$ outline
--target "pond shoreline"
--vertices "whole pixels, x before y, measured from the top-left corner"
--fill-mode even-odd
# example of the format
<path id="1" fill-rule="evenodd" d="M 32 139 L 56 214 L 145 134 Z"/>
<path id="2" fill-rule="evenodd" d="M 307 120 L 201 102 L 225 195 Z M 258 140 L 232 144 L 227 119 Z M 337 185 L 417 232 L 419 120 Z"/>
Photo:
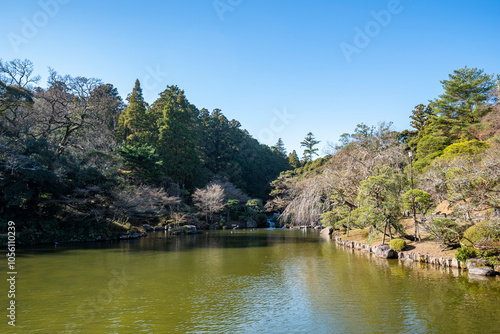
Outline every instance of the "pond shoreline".
<path id="1" fill-rule="evenodd" d="M 476 264 L 480 261 L 473 261 L 477 259 L 470 259 L 465 263 L 453 257 L 436 257 L 416 252 L 406 251 L 407 252 L 402 251 L 400 252 L 393 252 L 397 255 L 390 258 L 396 258 L 400 261 L 416 262 L 429 264 L 445 268 L 454 268 L 466 271 L 468 270 L 470 275 L 491 276 L 500 275 L 499 268 L 492 269 L 493 272 L 484 270 L 482 275 L 476 271 L 471 272 L 471 268 L 482 268 Z M 330 234 L 325 233 L 330 229 L 325 229 L 321 231 L 321 236 L 330 238 L 333 241 L 338 245 L 367 253 L 372 253 L 377 256 L 377 249 L 383 245 L 372 246 L 358 242 L 342 239 L 339 235 L 334 233 Z"/>

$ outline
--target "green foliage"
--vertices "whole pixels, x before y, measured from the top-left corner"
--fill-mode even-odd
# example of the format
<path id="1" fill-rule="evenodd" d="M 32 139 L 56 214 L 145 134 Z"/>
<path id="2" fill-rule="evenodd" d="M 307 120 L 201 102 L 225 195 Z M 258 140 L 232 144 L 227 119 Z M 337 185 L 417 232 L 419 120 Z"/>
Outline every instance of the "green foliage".
<path id="1" fill-rule="evenodd" d="M 151 137 L 151 131 L 153 131 L 150 124 L 151 120 L 148 111 L 148 106 L 143 98 L 142 91 L 139 80 L 136 80 L 134 88 L 132 92 L 128 97 L 129 106 L 123 111 L 119 117 L 116 132 L 117 138 L 119 142 L 125 142 L 130 145 L 136 145 L 145 144 Z"/>
<path id="2" fill-rule="evenodd" d="M 469 155 L 477 155 L 482 153 L 486 148 L 490 146 L 490 144 L 483 141 L 471 140 L 469 141 L 459 142 L 450 145 L 444 149 L 442 157 L 448 159 L 454 158 L 458 156 Z"/>
<path id="3" fill-rule="evenodd" d="M 252 220 L 257 221 L 259 217 L 264 211 L 264 207 L 261 199 L 252 199 L 250 201 L 249 199 L 245 205 L 245 217 L 248 219 Z"/>
<path id="4" fill-rule="evenodd" d="M 158 133 L 157 152 L 163 162 L 164 172 L 176 182 L 188 189 L 193 189 L 196 183 L 200 168 L 200 164 L 199 157 L 196 150 L 195 121 L 197 110 L 186 98 L 183 90 L 181 90 L 176 86 L 167 86 L 167 89 L 160 94 L 160 98 L 153 104 L 152 111 L 156 118 L 158 126 Z"/>
<path id="5" fill-rule="evenodd" d="M 314 148 L 320 141 L 315 140 L 315 138 L 312 132 L 309 132 L 301 143 L 301 147 L 305 147 L 304 151 L 304 155 L 303 158 L 305 162 L 309 162 L 313 160 L 312 159 L 314 155 L 318 155 L 317 151 L 319 150 L 318 148 Z"/>
<path id="6" fill-rule="evenodd" d="M 402 197 L 403 205 L 404 209 L 408 210 L 413 208 L 414 204 L 420 213 L 425 210 L 429 207 L 432 202 L 432 199 L 430 194 L 424 191 L 417 189 L 407 191 Z"/>
<path id="7" fill-rule="evenodd" d="M 424 129 L 426 125 L 427 125 L 429 120 L 429 116 L 434 115 L 434 113 L 430 105 L 425 106 L 424 104 L 418 104 L 414 109 L 410 118 L 412 120 L 410 123 L 413 128 L 418 132 L 419 132 Z"/>
<path id="8" fill-rule="evenodd" d="M 462 247 L 458 249 L 455 255 L 456 259 L 464 263 L 469 259 L 472 258 L 476 258 L 477 256 L 477 251 L 470 247 L 463 247 L 462 245 Z"/>
<path id="9" fill-rule="evenodd" d="M 465 230 L 463 226 L 461 226 L 455 221 L 448 218 L 438 218 L 431 220 L 428 224 L 428 230 L 436 239 L 440 241 L 443 246 L 452 246 L 457 245 L 462 237 Z"/>
<path id="10" fill-rule="evenodd" d="M 286 156 L 264 145 L 261 145 L 244 130 L 240 128 L 241 124 L 234 120 L 228 120 L 218 108 L 211 113 L 203 108 L 199 113 L 197 121 L 198 133 L 198 142 L 197 147 L 201 163 L 200 182 L 207 182 L 214 177 L 224 177 L 248 194 L 254 197 L 266 198 L 271 190 L 270 184 L 281 172 L 290 168 Z"/>
<path id="11" fill-rule="evenodd" d="M 392 239 L 390 242 L 390 247 L 397 252 L 400 252 L 405 249 L 407 245 L 406 244 L 405 240 L 397 238 L 396 239 Z"/>
<path id="12" fill-rule="evenodd" d="M 15 61 L 7 63 L 0 62 L 0 210 L 2 218 L 20 221 L 18 232 L 28 240 L 41 241 L 72 238 L 79 239 L 98 231 L 108 235 L 116 221 L 133 223 L 162 220 L 175 207 L 175 213 L 182 217 L 185 206 L 180 205 L 179 196 L 184 196 L 188 203 L 195 187 L 202 187 L 213 177 L 225 178 L 254 197 L 266 198 L 270 190 L 270 182 L 283 171 L 290 168 L 282 140 L 273 148 L 260 144 L 235 120 L 227 120 L 218 108 L 211 114 L 190 104 L 182 90 L 175 86 L 168 86 L 151 108 L 144 100 L 138 79 L 128 99 L 128 106 L 123 109 L 123 102 L 113 86 L 92 78 L 63 76 L 50 72 L 47 89 L 31 86 L 39 80 L 30 76 L 33 71 L 31 61 Z M 245 210 L 262 221 L 262 202 L 250 203 Z M 236 218 L 244 211 L 241 205 L 236 203 L 227 213 Z M 41 231 L 48 238 L 40 238 Z M 0 234 L 6 230 L 0 225 Z"/>
<path id="13" fill-rule="evenodd" d="M 293 150 L 289 155 L 288 157 L 289 165 L 294 168 L 296 168 L 300 167 L 300 160 L 295 150 Z"/>
<path id="14" fill-rule="evenodd" d="M 125 172 L 130 172 L 131 175 L 146 184 L 153 184 L 159 181 L 162 175 L 161 169 L 162 163 L 160 160 L 153 147 L 145 145 L 135 146 L 131 146 L 124 144 L 117 149 L 118 154 L 124 159 L 124 164 Z"/>
<path id="15" fill-rule="evenodd" d="M 284 158 L 286 155 L 286 151 L 284 143 L 282 139 L 283 138 L 279 138 L 276 144 L 270 148 L 274 151 L 274 152 L 279 154 L 283 156 Z"/>
<path id="16" fill-rule="evenodd" d="M 340 215 L 337 211 L 327 211 L 321 215 L 321 222 L 323 226 L 328 227 L 332 227 L 337 228 L 341 225 L 340 222 L 344 217 Z"/>
<path id="17" fill-rule="evenodd" d="M 230 218 L 235 221 L 239 219 L 239 216 L 241 212 L 242 206 L 239 200 L 233 200 L 233 199 L 227 201 L 225 207 L 227 208 L 225 209 L 229 211 Z"/>
<path id="18" fill-rule="evenodd" d="M 496 249 L 500 250 L 500 220 L 486 220 L 477 223 L 466 230 L 461 241 L 461 245 L 468 247 L 472 247 L 484 250 L 492 249 Z"/>
<path id="19" fill-rule="evenodd" d="M 490 98 L 489 94 L 495 89 L 494 76 L 485 74 L 481 69 L 466 67 L 455 71 L 449 75 L 449 79 L 441 81 L 445 92 L 432 102 L 431 105 L 437 115 L 445 118 L 458 120 L 466 124 L 472 124 L 478 121 L 480 117 L 490 110 L 488 103 Z"/>

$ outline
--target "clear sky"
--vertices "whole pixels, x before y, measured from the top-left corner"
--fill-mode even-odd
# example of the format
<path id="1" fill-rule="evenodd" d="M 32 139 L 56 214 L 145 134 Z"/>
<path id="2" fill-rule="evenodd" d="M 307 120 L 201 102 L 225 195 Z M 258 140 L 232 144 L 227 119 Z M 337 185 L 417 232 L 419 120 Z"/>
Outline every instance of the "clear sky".
<path id="1" fill-rule="evenodd" d="M 313 0 L 309 1 L 229 0 L 136 1 L 124 0 L 54 0 L 26 1 L 1 0 L 0 25 L 0 58 L 5 61 L 17 58 L 32 60 L 38 73 L 46 80 L 49 65 L 60 73 L 99 78 L 116 86 L 124 99 L 131 90 L 137 77 L 142 83 L 146 100 L 151 103 L 166 86 L 174 84 L 185 90 L 188 99 L 199 108 L 220 108 L 228 119 L 236 119 L 256 138 L 270 146 L 282 137 L 289 152 L 294 148 L 301 155 L 300 142 L 310 130 L 320 142 L 320 150 L 329 141 L 335 143 L 343 132 L 351 132 L 358 123 L 374 125 L 381 121 L 393 121 L 397 130 L 408 129 L 410 113 L 414 106 L 435 98 L 442 92 L 440 82 L 454 70 L 465 66 L 482 68 L 488 73 L 500 73 L 500 0 L 441 0 Z"/>

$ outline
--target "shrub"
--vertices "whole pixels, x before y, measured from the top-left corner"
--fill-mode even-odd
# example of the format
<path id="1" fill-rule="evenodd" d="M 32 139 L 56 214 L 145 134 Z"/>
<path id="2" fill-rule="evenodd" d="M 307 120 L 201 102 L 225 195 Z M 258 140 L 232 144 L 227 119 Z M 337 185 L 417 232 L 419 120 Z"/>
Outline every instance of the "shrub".
<path id="1" fill-rule="evenodd" d="M 428 230 L 437 240 L 441 241 L 443 246 L 448 246 L 458 244 L 464 233 L 464 227 L 460 226 L 454 221 L 448 218 L 436 218 L 429 222 L 427 226 L 426 226 Z"/>
<path id="2" fill-rule="evenodd" d="M 390 242 L 390 247 L 397 252 L 399 252 L 405 249 L 407 245 L 406 246 L 406 242 L 402 239 L 392 239 Z"/>
<path id="3" fill-rule="evenodd" d="M 496 220 L 487 220 L 478 223 L 468 228 L 465 232 L 461 241 L 461 244 L 468 247 L 472 247 L 486 250 L 491 249 L 500 249 L 500 221 Z"/>
<path id="4" fill-rule="evenodd" d="M 456 254 L 455 255 L 456 259 L 462 262 L 466 262 L 467 260 L 471 258 L 475 258 L 477 255 L 476 251 L 473 248 L 469 247 L 462 247 L 458 249 Z"/>

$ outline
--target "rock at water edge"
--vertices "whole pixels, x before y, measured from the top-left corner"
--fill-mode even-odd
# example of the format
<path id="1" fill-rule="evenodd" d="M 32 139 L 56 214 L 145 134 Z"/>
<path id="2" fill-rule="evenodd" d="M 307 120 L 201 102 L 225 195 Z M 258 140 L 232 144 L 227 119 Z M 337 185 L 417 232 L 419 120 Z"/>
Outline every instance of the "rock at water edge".
<path id="1" fill-rule="evenodd" d="M 392 249 L 391 248 L 388 244 L 384 244 L 379 246 L 376 248 L 375 254 L 377 257 L 389 259 L 393 258 L 397 258 L 397 252 Z"/>
<path id="2" fill-rule="evenodd" d="M 471 267 L 469 270 L 469 274 L 474 275 L 491 276 L 495 276 L 495 270 L 489 267 Z"/>

